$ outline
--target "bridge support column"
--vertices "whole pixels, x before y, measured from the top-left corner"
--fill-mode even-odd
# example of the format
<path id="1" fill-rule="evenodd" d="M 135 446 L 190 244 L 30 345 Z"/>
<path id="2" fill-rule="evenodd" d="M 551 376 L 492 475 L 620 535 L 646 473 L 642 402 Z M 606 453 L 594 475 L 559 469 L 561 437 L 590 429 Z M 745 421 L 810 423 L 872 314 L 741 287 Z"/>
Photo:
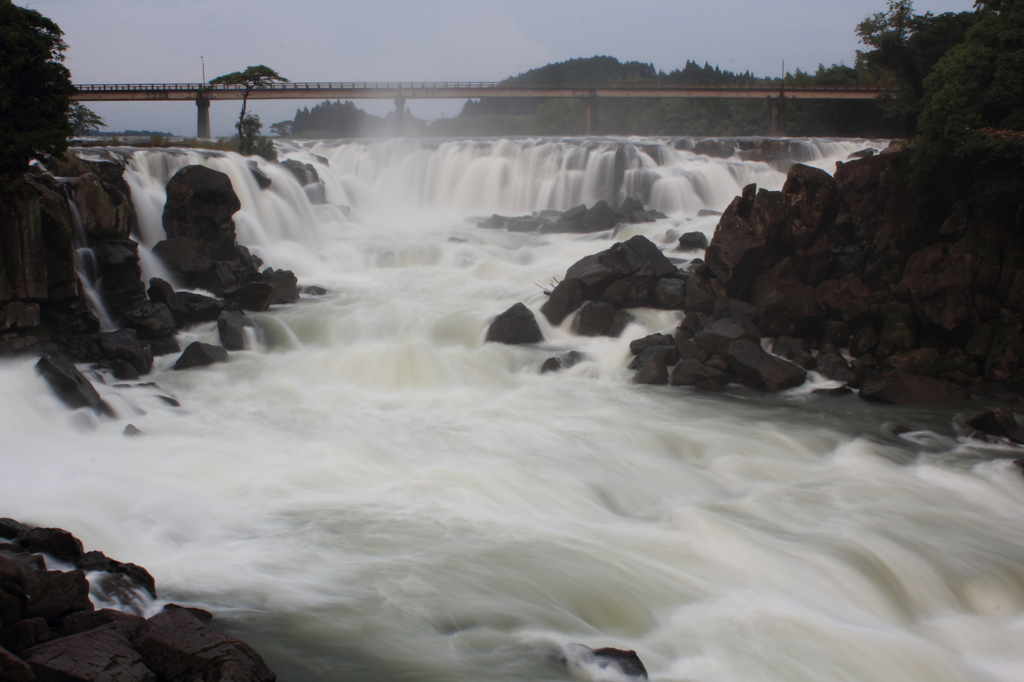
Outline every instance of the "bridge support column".
<path id="1" fill-rule="evenodd" d="M 394 101 L 396 108 L 396 134 L 401 136 L 404 132 L 405 126 L 405 114 L 406 100 L 403 96 L 399 95 Z"/>
<path id="2" fill-rule="evenodd" d="M 771 116 L 770 130 L 769 135 L 772 137 L 786 137 L 786 98 L 783 94 L 776 98 L 770 98 Z"/>
<path id="3" fill-rule="evenodd" d="M 592 95 L 586 99 L 586 136 L 593 136 L 599 125 L 599 105 L 597 95 Z"/>
<path id="4" fill-rule="evenodd" d="M 200 96 L 196 98 L 197 112 L 197 137 L 200 139 L 211 139 L 210 112 L 210 101 Z"/>

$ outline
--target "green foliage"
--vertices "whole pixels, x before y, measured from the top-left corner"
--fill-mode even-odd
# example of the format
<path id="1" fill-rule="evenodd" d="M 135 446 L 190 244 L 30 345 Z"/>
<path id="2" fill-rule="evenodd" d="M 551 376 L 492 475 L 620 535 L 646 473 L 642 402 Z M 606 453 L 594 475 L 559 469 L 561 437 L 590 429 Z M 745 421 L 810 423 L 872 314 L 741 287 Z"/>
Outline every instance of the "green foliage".
<path id="1" fill-rule="evenodd" d="M 350 101 L 324 102 L 314 106 L 311 110 L 305 107 L 296 111 L 291 127 L 290 133 L 299 137 L 318 131 L 323 132 L 330 131 L 335 137 L 354 137 L 372 134 L 382 129 L 383 119 L 369 114 L 356 106 Z"/>
<path id="2" fill-rule="evenodd" d="M 247 100 L 253 90 L 267 87 L 275 83 L 289 82 L 272 69 L 263 65 L 248 66 L 243 72 L 234 72 L 211 79 L 210 84 L 243 85 L 245 89 L 243 95 L 243 103 L 236 129 L 239 131 L 239 149 L 241 154 L 254 153 L 260 153 L 248 147 L 256 138 L 252 135 L 246 137 L 245 129 L 247 125 L 246 118 Z M 261 142 L 264 152 L 260 156 L 267 154 L 266 145 Z M 274 148 L 271 143 L 270 150 Z"/>
<path id="3" fill-rule="evenodd" d="M 155 133 L 150 136 L 149 141 L 150 147 L 162 147 L 166 143 L 166 139 L 161 133 Z"/>
<path id="4" fill-rule="evenodd" d="M 68 69 L 62 64 L 66 47 L 61 29 L 53 22 L 35 11 L 16 6 L 9 0 L 0 0 L 0 174 L 12 174 L 24 171 L 30 159 L 63 153 L 67 148 L 67 140 L 73 131 L 68 116 L 72 96 L 75 92 Z"/>
<path id="5" fill-rule="evenodd" d="M 977 202 L 982 212 L 993 218 L 1011 221 L 1024 195 L 1024 0 L 1003 0 L 997 3 L 988 2 L 979 7 L 977 23 L 966 33 L 964 42 L 952 48 L 940 59 L 927 79 L 914 156 L 916 185 L 924 204 L 934 211 L 949 210 L 953 203 L 969 198 Z"/>
<path id="6" fill-rule="evenodd" d="M 259 134 L 263 127 L 258 115 L 249 113 L 236 127 L 239 131 L 239 152 L 246 155 L 255 154 L 270 160 L 276 160 L 278 155 L 271 139 Z"/>
<path id="7" fill-rule="evenodd" d="M 284 137 L 292 134 L 292 129 L 294 121 L 290 120 L 275 123 L 270 126 L 270 131 L 275 135 Z"/>
<path id="8" fill-rule="evenodd" d="M 72 136 L 81 136 L 97 132 L 99 128 L 107 126 L 105 121 L 93 111 L 77 102 L 72 102 L 68 117 L 72 128 Z"/>

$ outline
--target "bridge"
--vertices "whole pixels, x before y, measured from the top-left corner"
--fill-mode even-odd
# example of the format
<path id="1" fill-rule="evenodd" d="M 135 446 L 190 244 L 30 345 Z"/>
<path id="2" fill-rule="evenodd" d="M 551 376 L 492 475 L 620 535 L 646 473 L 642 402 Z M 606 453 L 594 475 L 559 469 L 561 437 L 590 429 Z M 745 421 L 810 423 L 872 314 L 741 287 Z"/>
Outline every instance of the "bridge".
<path id="1" fill-rule="evenodd" d="M 527 97 L 534 98 L 579 98 L 587 101 L 587 135 L 591 134 L 597 123 L 597 106 L 600 99 L 613 98 L 769 99 L 772 104 L 772 135 L 785 136 L 785 102 L 790 99 L 833 100 L 872 100 L 894 90 L 886 86 L 860 86 L 792 85 L 784 87 L 770 83 L 731 85 L 667 85 L 622 83 L 600 84 L 567 84 L 516 86 L 495 82 L 346 82 L 310 83 L 289 82 L 269 84 L 251 91 L 248 99 L 347 99 L 394 99 L 400 125 L 404 115 L 406 100 L 411 99 L 447 99 Z M 241 100 L 245 95 L 245 85 L 175 84 L 79 84 L 73 99 L 79 101 L 195 101 L 198 108 L 198 137 L 210 138 L 209 102 L 221 100 Z"/>

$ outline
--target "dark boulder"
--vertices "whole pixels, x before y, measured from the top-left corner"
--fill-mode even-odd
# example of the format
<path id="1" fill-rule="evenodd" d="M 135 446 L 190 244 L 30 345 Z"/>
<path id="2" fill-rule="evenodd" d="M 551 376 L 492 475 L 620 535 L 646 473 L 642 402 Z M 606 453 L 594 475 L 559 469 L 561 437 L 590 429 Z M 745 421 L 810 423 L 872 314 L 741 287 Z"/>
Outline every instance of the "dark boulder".
<path id="1" fill-rule="evenodd" d="M 302 187 L 320 182 L 319 176 L 315 168 L 312 164 L 306 164 L 294 159 L 286 159 L 279 164 L 291 173 Z"/>
<path id="2" fill-rule="evenodd" d="M 653 304 L 656 308 L 671 310 L 680 310 L 685 308 L 687 299 L 686 292 L 686 286 L 687 280 L 674 277 L 665 277 L 657 279 L 652 292 Z"/>
<path id="3" fill-rule="evenodd" d="M 679 361 L 678 352 L 673 342 L 667 345 L 657 346 L 645 349 L 633 359 L 629 365 L 629 369 L 637 370 L 642 368 L 650 359 L 655 354 L 662 356 L 667 366 L 671 366 L 675 364 Z"/>
<path id="4" fill-rule="evenodd" d="M 701 232 L 691 232 L 681 235 L 678 241 L 678 245 L 677 250 L 683 251 L 696 250 L 703 250 L 708 248 L 709 244 L 708 240 L 705 234 Z"/>
<path id="5" fill-rule="evenodd" d="M 970 254 L 955 251 L 949 244 L 939 243 L 916 252 L 909 259 L 896 292 L 906 292 L 914 307 L 914 311 L 930 330 L 952 341 L 962 343 L 967 341 L 979 321 L 972 299 L 972 282 L 975 264 Z"/>
<path id="6" fill-rule="evenodd" d="M 132 563 L 119 562 L 106 556 L 101 552 L 95 550 L 84 553 L 73 562 L 76 567 L 88 572 L 103 572 L 124 577 L 135 586 L 144 589 L 155 599 L 157 598 L 154 577 L 144 568 Z"/>
<path id="7" fill-rule="evenodd" d="M 169 181 L 166 189 L 167 195 L 162 221 L 168 239 L 185 238 L 205 241 L 213 260 L 229 260 L 235 256 L 235 227 L 232 215 L 242 207 L 227 175 L 204 166 L 192 165 L 181 169 Z"/>
<path id="8" fill-rule="evenodd" d="M 712 322 L 694 336 L 694 341 L 702 348 L 711 353 L 723 353 L 730 342 L 742 339 L 751 339 L 755 340 L 759 338 L 758 330 L 745 319 L 723 318 Z"/>
<path id="9" fill-rule="evenodd" d="M 627 313 L 608 303 L 587 301 L 579 310 L 573 319 L 572 326 L 574 333 L 585 336 L 605 336 L 618 337 L 633 318 Z"/>
<path id="10" fill-rule="evenodd" d="M 650 303 L 653 280 L 649 277 L 641 276 L 632 276 L 612 282 L 604 291 L 601 296 L 601 300 L 612 304 L 619 308 L 633 308 L 646 306 Z"/>
<path id="11" fill-rule="evenodd" d="M 205 242 L 185 237 L 161 240 L 153 248 L 152 252 L 170 271 L 181 279 L 188 282 L 195 282 L 198 275 L 206 272 L 212 265 L 211 255 L 208 247 Z"/>
<path id="12" fill-rule="evenodd" d="M 917 346 L 918 335 L 917 330 L 918 323 L 912 307 L 906 304 L 895 302 L 887 305 L 881 310 L 882 327 L 875 353 L 879 359 L 883 359 L 912 350 Z"/>
<path id="13" fill-rule="evenodd" d="M 178 291 L 173 294 L 168 304 L 176 323 L 180 327 L 217 320 L 224 306 L 215 299 L 195 293 Z"/>
<path id="14" fill-rule="evenodd" d="M 242 310 L 257 312 L 261 312 L 268 309 L 275 294 L 274 287 L 267 282 L 262 280 L 262 276 L 257 274 L 241 285 L 224 292 L 225 305 L 227 309 L 235 311 Z"/>
<path id="15" fill-rule="evenodd" d="M 108 625 L 90 631 L 59 639 L 30 649 L 23 655 L 40 681 L 95 682 L 156 682 L 157 678 L 143 662 L 142 657 L 115 625 Z"/>
<path id="16" fill-rule="evenodd" d="M 100 414 L 114 417 L 114 412 L 100 397 L 90 382 L 83 376 L 69 359 L 60 353 L 41 358 L 36 365 L 36 370 L 47 382 L 61 400 L 72 409 L 87 407 Z"/>
<path id="17" fill-rule="evenodd" d="M 136 376 L 146 374 L 152 369 L 153 355 L 148 343 L 137 338 L 137 332 L 133 329 L 122 329 L 114 332 L 100 332 L 99 337 L 99 343 L 101 351 L 109 360 L 126 363 L 134 369 Z"/>
<path id="18" fill-rule="evenodd" d="M 245 350 L 246 346 L 246 336 L 243 328 L 254 326 L 242 312 L 230 311 L 222 311 L 217 318 L 218 331 L 222 347 L 230 351 Z"/>
<path id="19" fill-rule="evenodd" d="M 840 205 L 840 196 L 836 183 L 830 174 L 820 169 L 796 163 L 789 171 L 782 191 L 788 220 L 782 236 L 784 255 L 792 254 L 794 269 L 802 282 L 811 286 L 819 285 L 827 272 L 831 256 L 827 232 L 836 220 Z"/>
<path id="20" fill-rule="evenodd" d="M 767 256 L 768 247 L 776 241 L 784 219 L 784 203 L 780 192 L 757 191 L 756 185 L 749 185 L 743 189 L 742 196 L 736 197 L 723 214 L 703 258 L 715 275 L 726 287 L 730 296 L 737 297 L 742 295 L 751 281 L 761 273 Z"/>
<path id="21" fill-rule="evenodd" d="M 40 528 L 36 527 L 23 531 L 15 539 L 16 543 L 28 552 L 48 554 L 63 561 L 74 561 L 82 556 L 84 552 L 82 542 L 65 530 L 57 528 Z"/>
<path id="22" fill-rule="evenodd" d="M 629 347 L 631 353 L 638 355 L 650 348 L 661 346 L 669 346 L 674 344 L 674 339 L 672 335 L 666 334 L 652 334 L 630 342 Z"/>
<path id="23" fill-rule="evenodd" d="M 796 365 L 769 354 L 763 350 L 757 340 L 741 339 L 729 343 L 724 351 L 729 360 L 730 366 L 738 381 L 751 388 L 769 391 L 780 391 L 801 385 L 806 380 L 806 371 Z"/>
<path id="24" fill-rule="evenodd" d="M 633 382 L 638 384 L 653 385 L 664 385 L 669 383 L 669 375 L 666 360 L 666 352 L 657 352 L 657 349 L 650 349 L 647 353 L 648 357 L 639 368 L 633 378 Z"/>
<path id="25" fill-rule="evenodd" d="M 554 288 L 541 308 L 541 312 L 554 327 L 561 324 L 567 316 L 579 308 L 583 301 L 583 294 L 579 280 L 573 278 L 563 280 Z"/>
<path id="26" fill-rule="evenodd" d="M 821 336 L 822 344 L 829 345 L 839 348 L 846 348 L 849 344 L 851 336 L 848 326 L 844 322 L 835 320 L 827 320 L 824 324 Z"/>
<path id="27" fill-rule="evenodd" d="M 847 382 L 854 378 L 854 373 L 845 359 L 838 353 L 833 351 L 829 352 L 823 351 L 815 358 L 815 370 L 827 379 L 842 382 Z"/>
<path id="28" fill-rule="evenodd" d="M 587 210 L 583 216 L 581 221 L 585 232 L 596 232 L 611 229 L 619 222 L 621 216 L 613 210 L 604 200 L 600 200 Z"/>
<path id="29" fill-rule="evenodd" d="M 145 622 L 145 618 L 125 612 L 112 609 L 102 609 L 97 611 L 77 612 L 65 617 L 61 623 L 61 630 L 64 636 L 68 636 L 90 631 L 105 626 L 113 624 L 124 636 L 130 640 L 134 639 Z"/>
<path id="30" fill-rule="evenodd" d="M 126 327 L 136 330 L 140 339 L 158 339 L 173 335 L 176 329 L 176 325 L 173 314 L 167 305 L 147 301 L 128 313 L 122 319 L 122 324 Z"/>
<path id="31" fill-rule="evenodd" d="M 988 435 L 1000 437 L 1011 437 L 1019 430 L 1012 410 L 1008 408 L 994 408 L 966 421 L 967 425 Z"/>
<path id="32" fill-rule="evenodd" d="M 37 678 L 28 664 L 18 656 L 4 648 L 0 646 L 0 674 L 5 682 L 35 682 Z"/>
<path id="33" fill-rule="evenodd" d="M 917 376 L 898 371 L 894 371 L 886 375 L 865 381 L 861 386 L 859 393 L 860 397 L 869 401 L 894 404 L 934 404 L 966 401 L 969 397 L 966 390 L 952 382 L 925 376 Z"/>
<path id="34" fill-rule="evenodd" d="M 855 334 L 850 344 L 850 355 L 856 358 L 869 353 L 874 353 L 879 341 L 879 337 L 876 331 L 871 327 L 865 327 Z"/>
<path id="35" fill-rule="evenodd" d="M 624 242 L 618 243 L 606 250 L 582 259 L 569 268 L 564 279 L 575 278 L 579 280 L 585 300 L 597 300 L 607 287 L 614 281 L 628 277 L 637 276 L 658 278 L 675 273 L 677 269 L 651 241 L 639 234 Z"/>
<path id="36" fill-rule="evenodd" d="M 83 571 L 79 570 L 65 572 L 36 570 L 38 571 L 24 571 L 27 599 L 25 614 L 26 618 L 41 617 L 52 625 L 57 625 L 64 616 L 77 611 L 92 611 L 93 606 L 89 598 L 89 584 Z"/>
<path id="37" fill-rule="evenodd" d="M 267 189 L 272 185 L 272 181 L 258 166 L 255 161 L 250 161 L 249 165 L 251 174 L 253 178 L 257 183 L 261 190 Z"/>
<path id="38" fill-rule="evenodd" d="M 273 294 L 270 301 L 270 305 L 294 303 L 299 300 L 299 295 L 297 285 L 297 279 L 293 272 L 286 270 L 275 270 L 268 267 L 262 274 L 267 282 L 273 287 Z"/>
<path id="39" fill-rule="evenodd" d="M 814 326 L 821 314 L 815 290 L 801 282 L 795 273 L 791 259 L 785 258 L 769 271 L 757 277 L 751 286 L 751 301 L 758 311 L 757 324 L 762 333 L 767 336 L 790 336 L 803 335 Z"/>
<path id="40" fill-rule="evenodd" d="M 13 653 L 21 655 L 24 651 L 42 643 L 49 641 L 51 637 L 50 627 L 44 618 L 36 617 L 20 619 L 7 624 L 0 633 L 0 646 Z M 0 679 L 2 679 L 3 669 L 0 666 Z"/>
<path id="41" fill-rule="evenodd" d="M 154 277 L 150 279 L 150 285 L 147 294 L 150 300 L 155 303 L 161 303 L 168 304 L 174 292 L 172 285 L 163 279 Z"/>
<path id="42" fill-rule="evenodd" d="M 201 366 L 205 366 L 219 362 L 225 362 L 228 358 L 228 353 L 224 348 L 196 341 L 189 345 L 178 359 L 173 367 L 176 370 L 183 370 Z"/>
<path id="43" fill-rule="evenodd" d="M 247 682 L 274 682 L 276 677 L 256 651 L 244 643 L 211 629 L 185 609 L 166 610 L 147 620 L 134 642 L 146 665 L 162 680 L 243 680 Z"/>
<path id="44" fill-rule="evenodd" d="M 722 386 L 728 384 L 731 378 L 730 374 L 719 369 L 706 366 L 693 357 L 682 361 L 675 366 L 671 372 L 670 383 L 674 386 L 694 386 L 704 382 L 714 382 Z"/>
<path id="45" fill-rule="evenodd" d="M 543 364 L 541 368 L 541 374 L 545 373 L 569 368 L 581 362 L 584 358 L 582 354 L 576 351 L 571 351 L 561 356 L 548 358 Z"/>
<path id="46" fill-rule="evenodd" d="M 784 336 L 777 339 L 772 349 L 773 353 L 805 369 L 813 369 L 815 365 L 815 359 L 810 354 L 810 345 L 807 340 L 794 337 Z"/>
<path id="47" fill-rule="evenodd" d="M 713 312 L 716 300 L 716 296 L 708 282 L 702 275 L 694 272 L 687 278 L 685 287 L 686 297 L 684 309 L 689 312 L 697 312 L 706 314 L 710 314 Z"/>
<path id="48" fill-rule="evenodd" d="M 489 327 L 486 336 L 486 341 L 510 344 L 528 344 L 543 341 L 543 336 L 533 313 L 521 301 L 496 317 Z"/>

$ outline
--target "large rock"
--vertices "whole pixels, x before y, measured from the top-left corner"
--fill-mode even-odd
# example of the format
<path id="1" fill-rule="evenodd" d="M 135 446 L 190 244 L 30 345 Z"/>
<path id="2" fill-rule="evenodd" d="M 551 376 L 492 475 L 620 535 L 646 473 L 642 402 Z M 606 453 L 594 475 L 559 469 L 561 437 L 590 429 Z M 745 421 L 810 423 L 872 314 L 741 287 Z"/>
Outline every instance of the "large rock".
<path id="1" fill-rule="evenodd" d="M 172 177 L 167 186 L 167 197 L 163 214 L 163 225 L 169 240 L 182 237 L 205 242 L 213 260 L 229 260 L 235 257 L 235 227 L 232 217 L 242 206 L 227 175 L 204 166 L 192 165 L 181 169 Z"/>
<path id="2" fill-rule="evenodd" d="M 784 233 L 782 246 L 786 255 L 791 254 L 796 272 L 804 283 L 815 286 L 821 282 L 827 271 L 831 253 L 828 247 L 827 232 L 836 220 L 840 204 L 839 192 L 833 177 L 823 170 L 797 163 L 789 171 L 782 192 L 788 220 Z"/>
<path id="3" fill-rule="evenodd" d="M 916 252 L 909 259 L 898 289 L 908 293 L 918 317 L 933 331 L 955 342 L 966 343 L 979 319 L 972 300 L 972 282 L 976 264 L 970 254 L 955 250 L 947 244 L 939 243 Z"/>
<path id="4" fill-rule="evenodd" d="M 41 528 L 37 527 L 26 530 L 18 534 L 15 541 L 19 546 L 31 553 L 45 553 L 63 561 L 73 561 L 83 556 L 84 552 L 82 542 L 67 531 L 57 528 Z"/>
<path id="5" fill-rule="evenodd" d="M 244 643 L 211 629 L 185 609 L 170 609 L 150 618 L 142 628 L 136 640 L 136 648 L 142 655 L 146 665 L 157 674 L 159 679 L 186 682 L 194 680 L 237 680 L 247 682 L 274 682 L 276 677 L 257 652 Z"/>
<path id="6" fill-rule="evenodd" d="M 37 646 L 25 652 L 24 656 L 40 682 L 157 682 L 157 677 L 144 663 L 141 656 L 122 633 L 112 624 L 97 629 L 63 638 Z"/>
<path id="7" fill-rule="evenodd" d="M 769 354 L 763 350 L 757 341 L 745 339 L 730 342 L 725 350 L 730 366 L 738 381 L 751 388 L 769 391 L 780 391 L 801 385 L 806 379 L 806 371 L 796 365 Z"/>
<path id="8" fill-rule="evenodd" d="M 533 313 L 521 302 L 516 304 L 496 317 L 489 327 L 486 336 L 486 341 L 517 345 L 535 343 L 543 341 L 543 336 Z"/>
<path id="9" fill-rule="evenodd" d="M 712 322 L 706 326 L 694 336 L 695 343 L 710 353 L 723 353 L 730 342 L 742 339 L 759 339 L 758 329 L 744 319 L 722 318 Z"/>
<path id="10" fill-rule="evenodd" d="M 694 386 L 706 382 L 714 382 L 720 386 L 726 386 L 732 378 L 728 372 L 715 368 L 706 366 L 693 357 L 683 360 L 674 367 L 670 376 L 670 382 L 672 386 Z"/>
<path id="11" fill-rule="evenodd" d="M 63 617 L 77 611 L 90 611 L 94 609 L 89 597 L 89 584 L 82 570 L 64 572 L 58 571 L 24 571 L 27 599 L 25 613 L 26 618 L 40 617 L 52 625 L 58 624 Z"/>
<path id="12" fill-rule="evenodd" d="M 912 350 L 917 346 L 917 319 L 912 308 L 906 304 L 895 302 L 885 306 L 881 312 L 882 326 L 876 352 L 879 359 L 883 359 Z"/>
<path id="13" fill-rule="evenodd" d="M 285 304 L 293 303 L 299 300 L 299 295 L 297 285 L 297 279 L 293 272 L 286 270 L 275 270 L 271 268 L 267 268 L 262 274 L 266 280 L 273 288 L 273 294 L 270 300 L 270 305 Z"/>
<path id="14" fill-rule="evenodd" d="M 205 366 L 219 362 L 225 362 L 228 357 L 227 351 L 221 347 L 196 341 L 189 345 L 178 359 L 173 367 L 176 370 L 183 370 L 201 366 Z"/>
<path id="15" fill-rule="evenodd" d="M 648 358 L 640 367 L 633 379 L 634 383 L 650 385 L 666 385 L 669 381 L 669 374 L 668 372 L 665 353 L 661 352 L 651 352 Z"/>
<path id="16" fill-rule="evenodd" d="M 833 319 L 845 322 L 853 333 L 873 324 L 873 315 L 871 309 L 874 297 L 871 291 L 856 274 L 850 273 L 838 280 L 827 280 L 816 288 L 816 297 L 824 312 Z"/>
<path id="17" fill-rule="evenodd" d="M 606 288 L 600 299 L 619 308 L 628 308 L 645 307 L 651 303 L 652 286 L 654 282 L 653 278 L 644 276 L 633 276 L 615 281 Z"/>
<path id="18" fill-rule="evenodd" d="M 35 682 L 37 678 L 28 664 L 18 656 L 4 648 L 0 646 L 0 678 L 7 682 Z"/>
<path id="19" fill-rule="evenodd" d="M 97 269 L 96 276 L 104 303 L 116 319 L 134 309 L 147 300 L 144 285 L 141 280 L 141 270 L 139 265 L 138 244 L 132 240 L 127 238 L 108 240 L 93 248 Z"/>
<path id="20" fill-rule="evenodd" d="M 110 360 L 125 362 L 132 366 L 138 375 L 146 374 L 151 370 L 153 361 L 153 354 L 148 344 L 138 338 L 135 329 L 122 329 L 112 332 L 103 332 L 99 334 L 99 342 L 102 353 Z"/>
<path id="21" fill-rule="evenodd" d="M 246 350 L 246 336 L 243 328 L 254 326 L 242 312 L 230 311 L 222 311 L 217 319 L 218 331 L 222 347 L 230 351 Z"/>
<path id="22" fill-rule="evenodd" d="M 987 411 L 970 419 L 966 420 L 967 425 L 986 434 L 1001 437 L 1011 437 L 1019 430 L 1012 410 L 1008 408 L 996 408 Z"/>
<path id="23" fill-rule="evenodd" d="M 153 248 L 152 252 L 158 258 L 175 274 L 184 281 L 195 281 L 196 277 L 209 269 L 212 264 L 209 248 L 205 241 L 201 241 L 185 237 L 179 237 L 159 241 Z"/>
<path id="24" fill-rule="evenodd" d="M 604 200 L 600 200 L 587 210 L 581 221 L 585 232 L 596 232 L 611 229 L 619 222 L 621 216 L 612 209 Z"/>
<path id="25" fill-rule="evenodd" d="M 785 206 L 780 192 L 757 191 L 756 185 L 747 185 L 740 197 L 736 197 L 726 210 L 719 222 L 710 244 L 705 253 L 705 261 L 717 277 L 725 286 L 730 296 L 739 297 L 743 294 L 750 282 L 762 272 L 769 246 L 776 242 L 784 220 Z"/>
<path id="26" fill-rule="evenodd" d="M 583 293 L 579 280 L 572 278 L 561 281 L 551 292 L 541 308 L 541 312 L 554 327 L 560 325 L 568 315 L 576 311 L 583 303 Z"/>
<path id="27" fill-rule="evenodd" d="M 215 299 L 195 293 L 178 291 L 174 293 L 167 304 L 177 325 L 180 327 L 217 320 L 224 306 Z"/>
<path id="28" fill-rule="evenodd" d="M 102 400 L 90 382 L 83 376 L 69 359 L 61 354 L 54 354 L 40 359 L 36 365 L 36 371 L 46 380 L 57 395 L 65 404 L 74 409 L 87 407 L 98 413 L 113 417 L 114 413 L 110 406 Z"/>
<path id="29" fill-rule="evenodd" d="M 637 235 L 624 242 L 618 243 L 606 250 L 582 259 L 569 268 L 564 279 L 578 278 L 585 300 L 597 300 L 608 286 L 618 280 L 633 276 L 652 277 L 662 277 L 675 273 L 677 269 L 652 242 L 645 237 Z"/>
<path id="30" fill-rule="evenodd" d="M 687 299 L 686 288 L 687 278 L 664 277 L 656 280 L 652 293 L 654 307 L 671 310 L 680 310 L 685 308 Z"/>
<path id="31" fill-rule="evenodd" d="M 587 301 L 579 310 L 573 319 L 572 326 L 574 333 L 585 336 L 605 336 L 618 337 L 633 318 L 629 314 L 608 303 Z"/>
<path id="32" fill-rule="evenodd" d="M 965 389 L 951 382 L 926 376 L 917 376 L 898 371 L 894 371 L 884 376 L 868 380 L 862 384 L 859 393 L 860 397 L 869 401 L 894 404 L 934 404 L 966 401 L 970 396 Z"/>
<path id="33" fill-rule="evenodd" d="M 757 325 L 765 336 L 798 336 L 804 334 L 813 327 L 820 316 L 820 311 L 815 290 L 801 282 L 795 274 L 791 258 L 787 258 L 779 262 L 775 267 L 759 276 L 751 286 L 751 301 L 758 311 Z"/>

